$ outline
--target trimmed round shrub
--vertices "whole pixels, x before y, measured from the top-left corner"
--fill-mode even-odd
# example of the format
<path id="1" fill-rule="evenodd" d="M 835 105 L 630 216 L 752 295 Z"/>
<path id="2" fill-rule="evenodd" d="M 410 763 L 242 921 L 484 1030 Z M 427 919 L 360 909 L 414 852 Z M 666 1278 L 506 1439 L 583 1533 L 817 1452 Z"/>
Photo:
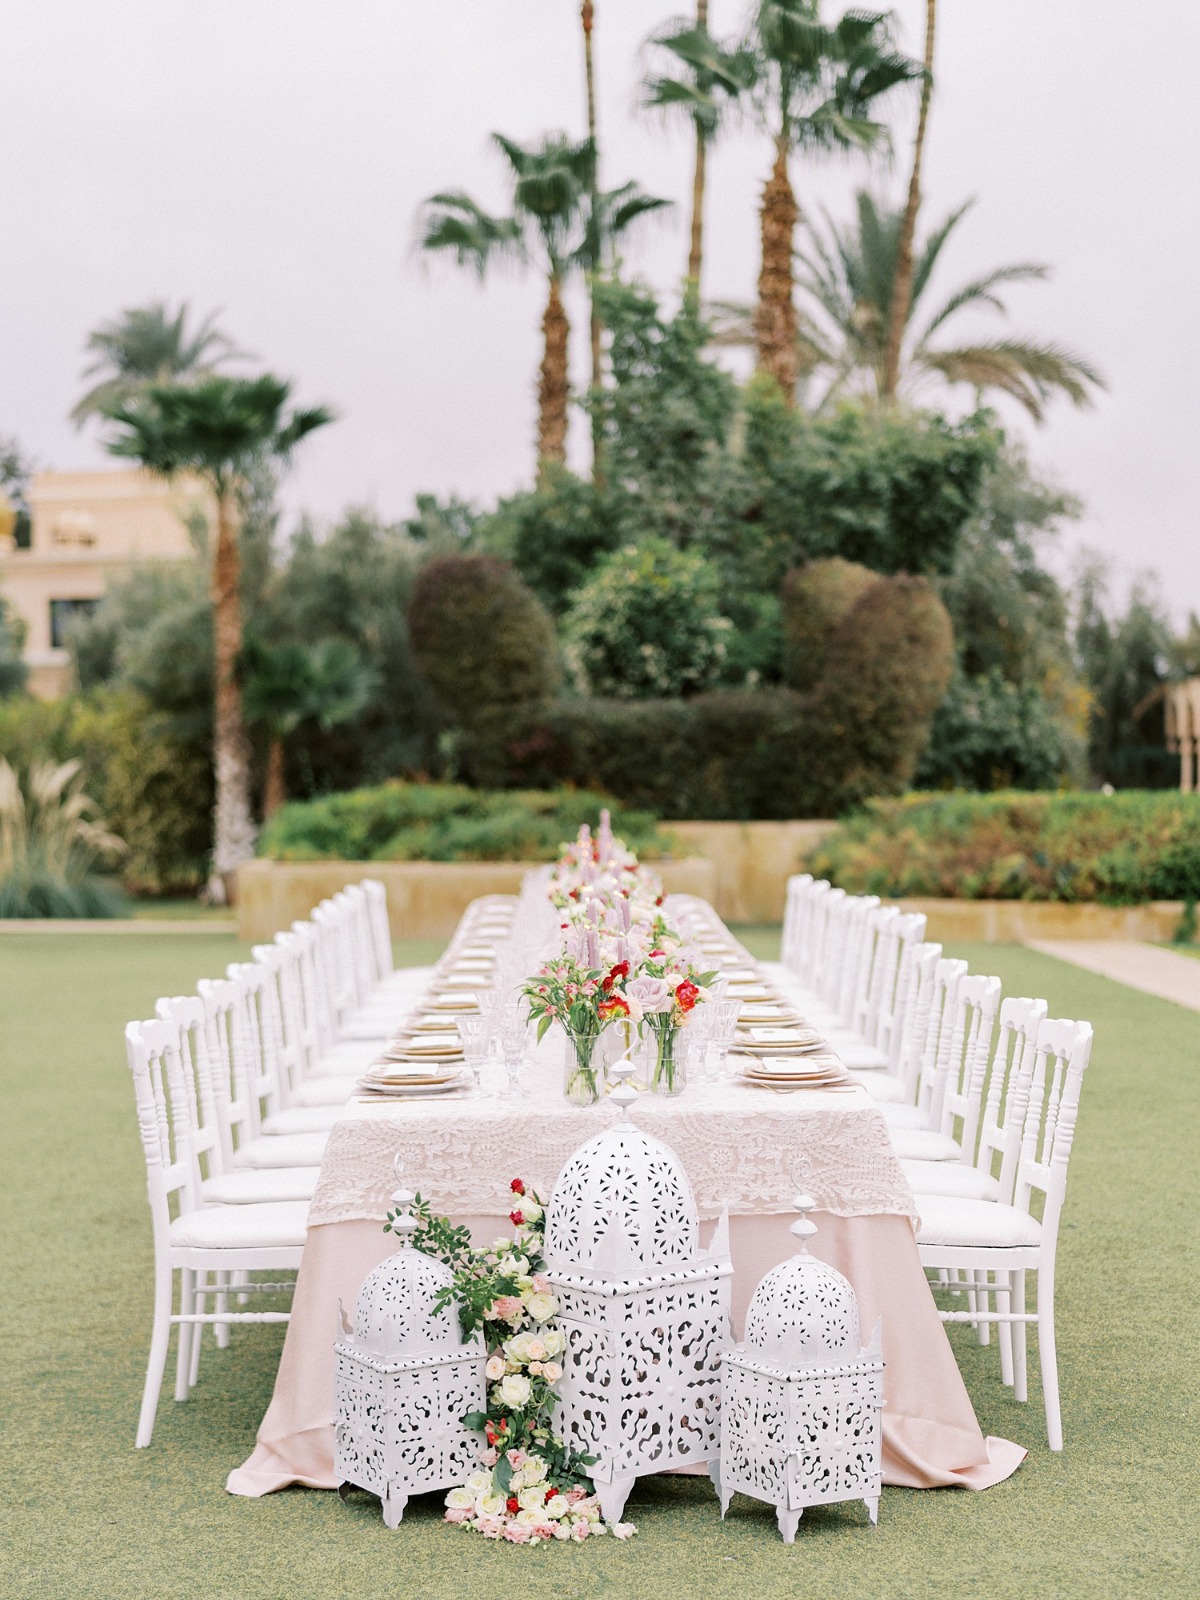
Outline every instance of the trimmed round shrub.
<path id="1" fill-rule="evenodd" d="M 589 694 L 625 699 L 683 696 L 699 692 L 715 683 L 724 657 L 728 621 L 720 615 L 717 575 L 701 556 L 678 551 L 664 540 L 652 539 L 614 551 L 579 591 L 563 625 L 567 659 L 582 689 Z"/>
<path id="2" fill-rule="evenodd" d="M 543 702 L 557 690 L 560 675 L 554 628 L 548 613 L 508 563 L 488 555 L 449 555 L 433 559 L 419 571 L 407 608 L 412 649 L 444 712 L 459 726 L 468 726 L 491 713 Z"/>
<path id="3" fill-rule="evenodd" d="M 802 691 L 815 687 L 824 672 L 832 632 L 851 608 L 873 584 L 880 582 L 879 574 L 859 564 L 835 557 L 808 563 L 785 574 L 780 596 L 784 639 L 784 679 L 788 686 Z"/>

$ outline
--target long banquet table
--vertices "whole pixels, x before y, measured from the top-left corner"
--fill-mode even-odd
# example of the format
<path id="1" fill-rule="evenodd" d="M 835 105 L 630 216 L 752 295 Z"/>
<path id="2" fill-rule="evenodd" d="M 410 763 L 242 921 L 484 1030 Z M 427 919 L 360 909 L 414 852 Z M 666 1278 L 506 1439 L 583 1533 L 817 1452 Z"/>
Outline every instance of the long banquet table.
<path id="1" fill-rule="evenodd" d="M 630 1110 L 631 1120 L 669 1145 L 681 1160 L 695 1192 L 705 1244 L 724 1205 L 730 1211 L 734 1330 L 739 1336 L 750 1297 L 762 1275 L 796 1250 L 790 1230 L 797 1169 L 818 1202 L 811 1250 L 844 1273 L 857 1292 L 864 1343 L 881 1318 L 885 1362 L 884 1483 L 909 1487 L 989 1488 L 1014 1472 L 1027 1452 L 1015 1443 L 982 1435 L 918 1258 L 913 1223 L 917 1210 L 877 1105 L 861 1086 L 779 1094 L 735 1080 L 693 1085 L 675 1099 L 643 1094 Z M 338 1300 L 351 1309 L 366 1274 L 396 1247 L 381 1225 L 395 1184 L 393 1161 L 403 1155 L 405 1182 L 431 1200 L 435 1210 L 469 1224 L 477 1242 L 489 1242 L 508 1228 L 509 1180 L 519 1176 L 546 1199 L 568 1155 L 618 1116 L 607 1100 L 588 1108 L 571 1107 L 561 1095 L 562 1045 L 554 1030 L 533 1053 L 515 1098 L 486 1093 L 431 1101 L 349 1101 L 330 1134 L 309 1216 L 309 1229 L 273 1396 L 250 1458 L 226 1480 L 229 1492 L 256 1497 L 295 1483 L 317 1488 L 337 1488 L 333 1462 L 333 1350 Z M 410 1002 L 429 978 L 412 975 Z M 406 1008 L 403 987 L 396 994 L 398 1017 Z"/>

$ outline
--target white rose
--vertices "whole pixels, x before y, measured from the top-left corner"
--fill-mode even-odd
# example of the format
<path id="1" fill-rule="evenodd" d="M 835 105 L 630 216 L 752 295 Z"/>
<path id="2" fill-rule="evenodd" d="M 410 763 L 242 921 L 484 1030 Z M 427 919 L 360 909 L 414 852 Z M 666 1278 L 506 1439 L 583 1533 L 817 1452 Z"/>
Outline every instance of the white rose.
<path id="1" fill-rule="evenodd" d="M 505 1263 L 506 1271 L 517 1277 L 527 1276 L 529 1272 L 529 1261 L 522 1256 L 513 1254 Z"/>
<path id="2" fill-rule="evenodd" d="M 500 1398 L 505 1405 L 515 1409 L 520 1409 L 529 1401 L 531 1394 L 531 1385 L 529 1379 L 519 1374 L 512 1374 L 505 1377 L 499 1385 Z"/>
<path id="3" fill-rule="evenodd" d="M 562 1354 L 566 1346 L 566 1336 L 558 1329 L 547 1329 L 542 1332 L 541 1338 L 549 1355 L 554 1356 Z"/>
<path id="4" fill-rule="evenodd" d="M 523 1197 L 520 1204 L 520 1209 L 525 1220 L 526 1224 L 536 1223 L 543 1216 L 543 1207 L 535 1201 Z"/>
<path id="5" fill-rule="evenodd" d="M 571 1540 L 571 1530 L 569 1524 L 564 1521 L 558 1521 L 554 1528 L 554 1538 L 557 1540 Z"/>
<path id="6" fill-rule="evenodd" d="M 492 1475 L 490 1471 L 480 1470 L 470 1474 L 465 1483 L 465 1489 L 472 1492 L 472 1504 L 474 1497 L 490 1491 L 492 1484 Z M 457 1493 L 462 1491 L 451 1491 Z"/>
<path id="7" fill-rule="evenodd" d="M 517 1493 L 518 1503 L 522 1510 L 533 1511 L 540 1511 L 544 1502 L 544 1491 L 536 1487 L 524 1487 Z"/>
<path id="8" fill-rule="evenodd" d="M 510 1361 L 521 1363 L 528 1359 L 528 1344 L 530 1336 L 527 1332 L 516 1336 L 506 1341 L 503 1348 Z"/>
<path id="9" fill-rule="evenodd" d="M 505 1372 L 505 1362 L 502 1356 L 495 1354 L 488 1359 L 485 1370 L 487 1379 L 491 1381 L 496 1381 L 503 1377 Z"/>
<path id="10" fill-rule="evenodd" d="M 520 1525 L 532 1527 L 545 1521 L 540 1508 L 529 1506 L 521 1510 L 516 1516 L 514 1520 Z"/>
<path id="11" fill-rule="evenodd" d="M 548 1383 L 553 1384 L 557 1382 L 562 1376 L 562 1367 L 556 1362 L 545 1362 L 542 1367 L 542 1375 Z"/>
<path id="12" fill-rule="evenodd" d="M 447 1508 L 464 1510 L 474 1508 L 476 1496 L 469 1488 L 461 1487 L 450 1490 L 446 1497 L 445 1504 Z"/>
<path id="13" fill-rule="evenodd" d="M 547 1347 L 542 1339 L 536 1336 L 529 1339 L 527 1347 L 528 1358 L 532 1361 L 543 1361 L 548 1353 Z"/>
<path id="14" fill-rule="evenodd" d="M 546 1463 L 542 1458 L 535 1456 L 529 1458 L 525 1464 L 524 1471 L 526 1482 L 530 1485 L 545 1484 L 547 1469 Z"/>
<path id="15" fill-rule="evenodd" d="M 489 1516 L 500 1516 L 506 1511 L 506 1502 L 505 1497 L 497 1494 L 491 1494 L 481 1497 L 476 1503 L 476 1511 L 478 1515 Z"/>
<path id="16" fill-rule="evenodd" d="M 543 1292 L 534 1292 L 528 1298 L 525 1303 L 530 1316 L 538 1323 L 544 1322 L 557 1314 L 559 1308 L 558 1302 L 554 1296 Z"/>
<path id="17" fill-rule="evenodd" d="M 557 1494 L 545 1504 L 546 1515 L 556 1520 L 566 1515 L 569 1509 L 569 1502 L 565 1495 Z"/>

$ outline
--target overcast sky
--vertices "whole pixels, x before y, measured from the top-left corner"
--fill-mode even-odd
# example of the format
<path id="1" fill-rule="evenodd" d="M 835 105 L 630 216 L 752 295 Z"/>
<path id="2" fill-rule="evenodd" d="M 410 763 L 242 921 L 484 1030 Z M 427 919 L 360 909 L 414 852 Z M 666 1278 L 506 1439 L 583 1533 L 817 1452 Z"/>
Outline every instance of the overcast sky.
<path id="1" fill-rule="evenodd" d="M 0 433 L 15 433 L 43 466 L 86 467 L 105 460 L 96 436 L 71 427 L 87 331 L 120 309 L 160 297 L 222 312 L 222 325 L 269 367 L 296 379 L 302 399 L 334 404 L 343 420 L 306 444 L 286 489 L 287 506 L 327 518 L 354 502 L 400 517 L 422 489 L 486 502 L 530 481 L 542 284 L 511 276 L 482 287 L 447 263 L 426 270 L 413 259 L 414 213 L 430 191 L 462 186 L 497 208 L 504 199 L 503 171 L 487 144 L 492 129 L 526 140 L 551 127 L 583 133 L 582 53 L 575 0 L 6 0 L 0 15 L 0 182 L 5 238 L 0 318 Z M 1055 268 L 1051 284 L 1012 290 L 1010 327 L 1077 347 L 1101 367 L 1111 387 L 1091 412 L 1056 403 L 1043 429 L 1006 412 L 1043 470 L 1087 506 L 1061 557 L 1081 543 L 1112 554 L 1120 577 L 1154 568 L 1175 614 L 1200 605 L 1200 326 L 1194 308 L 1200 233 L 1195 87 L 1200 60 L 1200 5 L 1191 0 L 943 0 L 926 172 L 926 223 L 974 195 L 979 200 L 944 259 L 943 288 L 1008 260 L 1043 260 Z M 597 59 L 604 184 L 631 178 L 678 202 L 674 218 L 649 228 L 627 265 L 665 291 L 677 287 L 684 266 L 691 154 L 687 136 L 647 122 L 635 108 L 643 38 L 672 12 L 671 0 L 597 0 Z M 772 157 L 764 138 L 749 129 L 719 146 L 711 166 L 705 294 L 750 299 L 757 270 L 756 201 Z M 856 182 L 903 189 L 912 116 L 896 115 L 896 168 L 794 168 L 800 205 L 845 214 Z M 923 0 L 899 0 L 903 43 L 920 53 Z M 714 32 L 740 27 L 745 0 L 711 0 Z M 575 369 L 584 377 L 585 339 L 576 295 Z M 586 428 L 575 416 L 572 446 L 582 453 Z"/>

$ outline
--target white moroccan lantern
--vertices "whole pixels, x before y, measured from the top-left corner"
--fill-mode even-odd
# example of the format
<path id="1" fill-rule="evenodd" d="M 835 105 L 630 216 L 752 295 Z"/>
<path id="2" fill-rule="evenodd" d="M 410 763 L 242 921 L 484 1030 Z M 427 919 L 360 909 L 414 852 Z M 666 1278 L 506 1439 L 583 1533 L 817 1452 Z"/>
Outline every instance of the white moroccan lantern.
<path id="1" fill-rule="evenodd" d="M 385 1525 L 398 1527 L 409 1495 L 457 1486 L 479 1465 L 479 1437 L 460 1423 L 464 1413 L 485 1410 L 484 1346 L 478 1335 L 463 1341 L 455 1303 L 435 1313 L 431 1307 L 439 1292 L 453 1281 L 449 1267 L 411 1246 L 411 1237 L 418 1225 L 411 1213 L 413 1194 L 402 1187 L 392 1198 L 403 1213 L 391 1226 L 402 1242 L 399 1250 L 370 1272 L 359 1293 L 353 1327 L 338 1301 L 342 1338 L 335 1344 L 335 1466 L 342 1495 L 352 1484 L 380 1495 Z"/>
<path id="2" fill-rule="evenodd" d="M 730 1262 L 727 1217 L 723 1215 L 709 1252 L 698 1250 L 698 1213 L 687 1176 L 670 1148 L 623 1120 L 579 1148 L 561 1172 L 547 1210 L 545 1244 L 546 1274 L 557 1290 L 567 1342 L 557 1424 L 570 1447 L 597 1458 L 590 1471 L 606 1521 L 618 1522 L 636 1476 L 711 1460 L 719 1445 L 720 1358 L 729 1337 Z M 618 1085 L 610 1096 L 624 1111 L 637 1094 L 628 1084 L 633 1065 L 624 1059 L 609 1072 Z"/>
<path id="3" fill-rule="evenodd" d="M 749 1306 L 745 1342 L 725 1354 L 719 1461 L 710 1467 L 724 1516 L 735 1490 L 775 1505 L 780 1535 L 791 1545 L 805 1506 L 863 1499 L 873 1523 L 877 1520 L 882 1471 L 881 1448 L 882 1374 L 881 1323 L 877 1321 L 869 1349 L 860 1348 L 858 1306 L 852 1286 L 839 1272 L 809 1254 L 806 1241 L 817 1229 L 805 1214 L 816 1205 L 810 1196 L 800 1194 L 793 1203 L 802 1214 L 790 1231 L 800 1239 L 799 1252 L 765 1275 Z"/>

